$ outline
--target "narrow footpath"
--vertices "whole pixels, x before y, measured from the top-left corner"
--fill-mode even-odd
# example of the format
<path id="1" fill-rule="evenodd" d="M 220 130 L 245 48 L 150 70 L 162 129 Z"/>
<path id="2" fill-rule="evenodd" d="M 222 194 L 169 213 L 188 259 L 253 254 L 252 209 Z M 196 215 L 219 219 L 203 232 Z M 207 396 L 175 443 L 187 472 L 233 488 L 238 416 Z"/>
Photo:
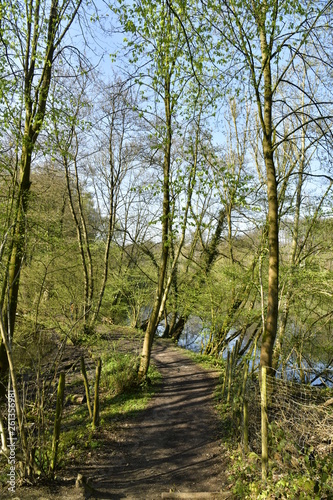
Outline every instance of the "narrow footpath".
<path id="1" fill-rule="evenodd" d="M 225 474 L 225 464 L 219 437 L 218 418 L 214 410 L 213 396 L 218 377 L 218 372 L 203 369 L 168 342 L 157 341 L 153 350 L 152 357 L 163 378 L 161 387 L 139 419 L 126 422 L 117 433 L 118 445 L 110 457 L 107 469 L 97 470 L 96 465 L 93 470 L 88 468 L 83 471 L 84 476 L 94 478 L 91 498 L 116 499 L 124 498 L 138 500 L 166 498 L 211 499 L 228 498 Z"/>

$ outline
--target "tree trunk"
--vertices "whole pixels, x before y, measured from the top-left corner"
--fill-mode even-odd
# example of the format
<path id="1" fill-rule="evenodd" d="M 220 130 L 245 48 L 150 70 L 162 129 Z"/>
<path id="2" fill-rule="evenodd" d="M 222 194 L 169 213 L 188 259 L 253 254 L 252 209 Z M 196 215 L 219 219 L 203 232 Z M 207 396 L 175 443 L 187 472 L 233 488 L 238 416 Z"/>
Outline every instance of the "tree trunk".
<path id="1" fill-rule="evenodd" d="M 40 2 L 28 3 L 26 17 L 27 30 L 19 34 L 14 32 L 14 34 L 25 49 L 22 68 L 23 76 L 23 99 L 25 110 L 24 131 L 22 139 L 22 145 L 20 165 L 20 176 L 16 209 L 14 220 L 14 234 L 9 253 L 8 267 L 3 286 L 0 304 L 4 320 L 4 329 L 7 336 L 12 337 L 14 333 L 20 278 L 20 272 L 25 250 L 26 228 L 26 216 L 28 205 L 28 197 L 31 183 L 30 178 L 32 154 L 44 120 L 51 81 L 55 49 L 69 28 L 81 4 L 81 0 L 78 0 L 77 6 L 69 17 L 61 33 L 58 33 L 60 8 L 58 1 L 52 0 L 49 6 L 49 15 L 44 39 L 45 49 L 38 38 L 42 31 L 41 22 L 45 23 L 46 18 L 41 19 L 40 8 Z M 3 382 L 8 372 L 8 361 L 5 348 L 1 343 L 0 350 L 0 378 Z M 37 84 L 34 88 L 34 80 L 36 76 L 36 61 L 44 49 L 43 64 L 38 69 L 39 79 Z"/>
<path id="2" fill-rule="evenodd" d="M 269 254 L 268 287 L 268 299 L 266 321 L 265 329 L 262 341 L 260 361 L 262 366 L 266 366 L 272 369 L 272 359 L 273 349 L 277 331 L 278 309 L 278 286 L 279 264 L 278 218 L 277 186 L 271 141 L 264 137 L 264 153 L 267 175 L 268 207 L 268 232 Z M 268 370 L 268 374 L 273 375 L 272 370 Z"/>
<path id="3" fill-rule="evenodd" d="M 178 342 L 180 337 L 182 334 L 184 330 L 185 325 L 189 318 L 188 314 L 184 315 L 181 315 L 170 330 L 169 335 L 172 339 L 174 342 Z"/>
<path id="4" fill-rule="evenodd" d="M 172 134 L 171 123 L 170 81 L 170 75 L 166 75 L 164 103 L 165 105 L 166 129 L 166 133 L 164 154 L 163 175 L 163 199 L 162 222 L 162 243 L 161 258 L 158 273 L 158 284 L 153 307 L 145 334 L 138 375 L 139 379 L 143 379 L 146 375 L 149 367 L 152 345 L 158 322 L 161 304 L 163 299 L 164 283 L 166 274 L 169 255 L 169 228 L 170 206 L 170 173 L 171 151 Z"/>
<path id="5" fill-rule="evenodd" d="M 278 216 L 278 199 L 276 173 L 274 164 L 273 147 L 272 108 L 273 102 L 270 51 L 266 38 L 266 34 L 265 25 L 266 17 L 264 13 L 260 13 L 259 27 L 262 59 L 262 68 L 264 83 L 264 107 L 262 111 L 260 97 L 258 97 L 258 104 L 263 132 L 263 151 L 267 180 L 268 210 L 268 234 L 269 256 L 268 285 L 268 302 L 265 328 L 262 340 L 260 360 L 261 366 L 268 367 L 268 375 L 273 375 L 272 362 L 273 349 L 277 331 L 278 309 L 279 262 Z"/>
<path id="6" fill-rule="evenodd" d="M 28 204 L 28 197 L 31 183 L 30 181 L 31 159 L 31 149 L 23 145 L 20 175 L 20 182 L 17 201 L 13 240 L 11 245 L 10 254 L 8 265 L 8 272 L 4 280 L 1 299 L 2 305 L 2 315 L 4 323 L 4 330 L 9 339 L 13 337 L 15 326 L 20 276 L 20 272 L 25 252 L 25 247 L 26 227 L 25 220 Z M 8 364 L 7 353 L 3 342 L 1 342 L 0 351 L 0 370 L 2 383 L 0 383 L 0 395 L 4 395 L 5 377 L 8 372 Z M 24 138 L 28 144 L 31 144 L 31 137 L 27 136 Z M 29 127 L 27 123 L 25 129 L 27 135 L 29 132 Z"/>

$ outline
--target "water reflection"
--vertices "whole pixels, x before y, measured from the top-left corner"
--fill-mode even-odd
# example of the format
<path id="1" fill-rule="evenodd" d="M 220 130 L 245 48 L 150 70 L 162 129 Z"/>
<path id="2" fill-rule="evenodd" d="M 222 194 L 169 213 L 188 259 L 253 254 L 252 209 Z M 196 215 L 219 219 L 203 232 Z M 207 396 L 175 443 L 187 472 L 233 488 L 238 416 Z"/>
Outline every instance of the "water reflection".
<path id="1" fill-rule="evenodd" d="M 303 373 L 301 377 L 300 370 L 296 358 L 295 360 L 292 355 L 285 366 L 280 365 L 277 370 L 277 377 L 292 381 L 309 383 L 314 386 L 329 387 L 333 388 L 333 369 L 319 362 L 313 362 L 312 366 L 304 364 L 302 369 Z M 180 338 L 178 344 L 180 346 L 198 353 L 204 351 L 210 336 L 210 330 L 200 319 L 194 317 L 188 321 Z M 250 371 L 254 365 L 258 368 L 260 359 L 260 348 L 256 350 L 255 358 L 250 360 Z M 226 342 L 227 347 L 222 354 L 223 359 L 227 359 L 227 353 L 232 350 L 237 340 L 233 338 L 230 343 Z M 228 337 L 232 337 L 236 330 L 232 328 L 228 334 Z"/>

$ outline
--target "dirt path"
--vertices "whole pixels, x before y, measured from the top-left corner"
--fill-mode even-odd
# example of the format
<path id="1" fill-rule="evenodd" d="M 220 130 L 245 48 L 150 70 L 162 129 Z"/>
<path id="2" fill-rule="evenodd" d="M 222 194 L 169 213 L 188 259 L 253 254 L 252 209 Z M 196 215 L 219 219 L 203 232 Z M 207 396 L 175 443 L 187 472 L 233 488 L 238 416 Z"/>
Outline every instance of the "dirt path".
<path id="1" fill-rule="evenodd" d="M 212 398 L 217 378 L 217 373 L 204 370 L 169 344 L 159 341 L 154 347 L 153 358 L 164 379 L 160 389 L 139 420 L 124 423 L 118 433 L 118 445 L 110 458 L 108 467 L 101 470 L 89 467 L 82 472 L 87 477 L 93 477 L 93 487 L 98 491 L 93 494 L 92 498 L 131 498 L 136 499 L 161 498 L 161 493 L 174 492 L 190 493 L 199 492 L 219 492 L 225 489 L 224 464 L 218 437 L 218 420 L 213 409 Z"/>
<path id="2" fill-rule="evenodd" d="M 217 372 L 204 370 L 167 342 L 157 341 L 153 350 L 153 358 L 163 378 L 160 389 L 152 399 L 148 407 L 138 418 L 122 422 L 108 445 L 96 455 L 94 461 L 88 460 L 80 471 L 88 481 L 89 485 L 75 490 L 59 491 L 57 498 L 127 499 L 142 500 L 167 498 L 208 499 L 228 498 L 226 483 L 224 459 L 218 432 L 218 419 L 213 407 L 213 394 L 218 376 Z M 53 497 L 44 495 L 44 499 Z"/>

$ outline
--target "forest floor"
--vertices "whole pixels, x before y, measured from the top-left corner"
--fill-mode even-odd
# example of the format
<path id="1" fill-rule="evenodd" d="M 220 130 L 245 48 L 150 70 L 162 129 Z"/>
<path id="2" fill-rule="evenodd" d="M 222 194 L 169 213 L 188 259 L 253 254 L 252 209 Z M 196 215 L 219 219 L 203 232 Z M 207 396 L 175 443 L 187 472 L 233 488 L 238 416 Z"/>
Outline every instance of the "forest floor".
<path id="1" fill-rule="evenodd" d="M 192 499 L 208 499 L 233 498 L 227 487 L 226 468 L 226 458 L 221 442 L 221 430 L 219 418 L 214 408 L 214 393 L 218 380 L 219 372 L 201 367 L 168 341 L 156 340 L 153 349 L 152 358 L 162 376 L 161 381 L 147 408 L 134 417 L 122 419 L 116 426 L 105 426 L 102 430 L 102 446 L 88 454 L 84 462 L 67 469 L 57 483 L 36 487 L 18 488 L 15 494 L 8 498 L 33 500 L 62 499 L 130 499 L 137 500 L 183 498 Z M 83 476 L 79 487 L 74 484 L 79 473 Z"/>

